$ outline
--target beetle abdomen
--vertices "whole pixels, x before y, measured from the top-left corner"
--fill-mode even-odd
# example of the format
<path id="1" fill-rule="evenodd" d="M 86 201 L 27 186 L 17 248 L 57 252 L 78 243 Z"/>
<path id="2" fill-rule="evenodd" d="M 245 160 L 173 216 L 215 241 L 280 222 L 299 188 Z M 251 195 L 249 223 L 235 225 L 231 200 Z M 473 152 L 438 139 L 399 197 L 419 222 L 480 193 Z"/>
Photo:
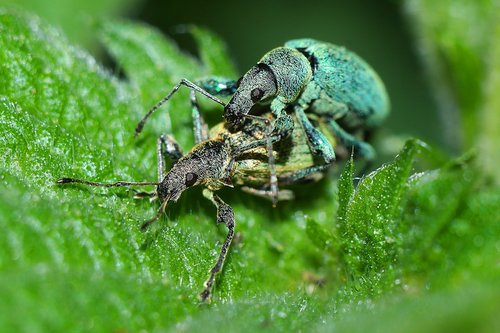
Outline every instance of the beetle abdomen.
<path id="1" fill-rule="evenodd" d="M 316 41 L 312 39 L 300 39 L 287 42 L 286 46 L 296 48 L 308 58 L 314 70 L 313 81 L 334 101 L 345 104 L 354 114 L 368 126 L 377 126 L 386 118 L 389 112 L 390 104 L 385 87 L 378 75 L 366 62 L 354 53 L 344 48 L 328 43 Z"/>

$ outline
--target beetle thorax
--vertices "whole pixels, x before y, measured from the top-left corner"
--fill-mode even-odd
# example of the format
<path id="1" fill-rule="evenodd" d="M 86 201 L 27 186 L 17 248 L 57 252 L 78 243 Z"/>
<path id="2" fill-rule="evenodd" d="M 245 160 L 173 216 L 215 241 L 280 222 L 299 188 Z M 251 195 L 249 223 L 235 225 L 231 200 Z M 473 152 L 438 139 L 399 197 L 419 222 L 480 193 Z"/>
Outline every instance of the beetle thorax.
<path id="1" fill-rule="evenodd" d="M 295 49 L 286 47 L 280 47 L 272 50 L 263 56 L 259 63 L 260 64 L 264 64 L 270 68 L 276 78 L 277 90 L 277 96 L 286 104 L 290 103 L 296 100 L 303 89 L 312 78 L 312 71 L 310 63 L 304 55 Z"/>

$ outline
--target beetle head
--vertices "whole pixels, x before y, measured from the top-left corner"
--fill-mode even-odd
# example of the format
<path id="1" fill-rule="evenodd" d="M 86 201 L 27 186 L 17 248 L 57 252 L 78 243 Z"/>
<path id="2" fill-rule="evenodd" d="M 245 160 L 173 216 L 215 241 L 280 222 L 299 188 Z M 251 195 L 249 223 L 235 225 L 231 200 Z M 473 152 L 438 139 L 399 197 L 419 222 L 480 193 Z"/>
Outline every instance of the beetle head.
<path id="1" fill-rule="evenodd" d="M 276 95 L 277 89 L 276 77 L 271 70 L 268 65 L 260 63 L 251 68 L 240 80 L 238 83 L 238 87 L 230 101 L 225 107 L 224 114 L 226 121 L 235 128 L 237 128 L 244 122 L 244 115 L 248 114 L 251 108 L 257 103 L 268 98 Z"/>
<path id="2" fill-rule="evenodd" d="M 184 191 L 188 188 L 202 184 L 209 184 L 210 182 L 225 178 L 227 173 L 227 166 L 230 162 L 231 158 L 229 147 L 222 141 L 210 140 L 201 143 L 194 147 L 193 150 L 178 160 L 157 187 L 157 194 L 162 206 L 171 201 L 176 202 Z"/>

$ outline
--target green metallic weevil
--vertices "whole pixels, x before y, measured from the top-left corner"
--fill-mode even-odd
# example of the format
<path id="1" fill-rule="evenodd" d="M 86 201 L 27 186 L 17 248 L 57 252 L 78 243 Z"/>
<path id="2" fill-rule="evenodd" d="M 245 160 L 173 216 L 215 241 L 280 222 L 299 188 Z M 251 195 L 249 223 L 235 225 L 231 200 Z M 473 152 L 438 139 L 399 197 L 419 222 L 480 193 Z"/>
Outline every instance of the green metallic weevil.
<path id="1" fill-rule="evenodd" d="M 183 154 L 179 146 L 173 138 L 167 135 L 160 136 L 157 142 L 158 172 L 158 182 L 128 182 L 100 183 L 71 178 L 62 178 L 57 180 L 57 184 L 78 183 L 94 186 L 113 187 L 155 185 L 156 191 L 149 193 L 139 193 L 139 197 L 150 197 L 159 199 L 160 205 L 156 215 L 141 226 L 142 231 L 156 221 L 164 212 L 169 202 L 176 202 L 186 189 L 199 185 L 204 186 L 203 195 L 215 205 L 217 210 L 217 223 L 223 223 L 229 229 L 217 260 L 210 272 L 200 296 L 201 301 L 209 301 L 216 276 L 221 271 L 235 233 L 235 221 L 233 209 L 214 192 L 224 187 L 240 186 L 243 190 L 252 194 L 272 199 L 274 194 L 271 189 L 269 160 L 273 165 L 277 185 L 285 186 L 306 181 L 315 181 L 322 177 L 329 164 L 316 165 L 314 155 L 310 152 L 304 131 L 296 130 L 285 139 L 270 132 L 267 122 L 261 120 L 273 117 L 269 112 L 259 117 L 250 118 L 244 131 L 229 131 L 227 123 L 217 124 L 209 132 L 198 109 L 193 109 L 195 145 L 188 154 Z M 288 200 L 293 198 L 293 193 L 287 189 L 278 191 L 277 200 Z M 169 172 L 165 172 L 165 163 L 168 156 L 173 164 Z M 277 145 L 269 157 L 269 142 Z M 330 136 L 329 144 L 336 146 L 335 139 Z M 294 118 L 292 114 L 292 123 L 296 123 Z"/>
<path id="2" fill-rule="evenodd" d="M 210 78 L 194 83 L 184 79 L 163 99 L 149 111 L 136 128 L 137 134 L 141 131 L 148 117 L 165 102 L 183 85 L 189 87 L 194 94 L 196 90 L 224 107 L 224 117 L 234 130 L 241 129 L 250 111 L 255 104 L 263 102 L 270 102 L 270 108 L 276 120 L 273 125 L 275 134 L 279 135 L 282 139 L 290 135 L 294 125 L 285 109 L 291 109 L 306 135 L 312 153 L 323 158 L 327 164 L 334 160 L 336 154 L 324 134 L 312 123 L 307 115 L 314 114 L 325 119 L 329 131 L 333 133 L 342 145 L 353 150 L 355 155 L 370 160 L 374 158 L 375 153 L 371 145 L 351 134 L 358 130 L 369 130 L 380 125 L 389 113 L 390 103 L 383 83 L 374 70 L 360 57 L 344 48 L 332 44 L 311 39 L 298 39 L 289 41 L 282 47 L 275 48 L 263 56 L 260 61 L 237 81 L 224 78 Z M 223 103 L 215 96 L 232 96 L 228 104 Z"/>

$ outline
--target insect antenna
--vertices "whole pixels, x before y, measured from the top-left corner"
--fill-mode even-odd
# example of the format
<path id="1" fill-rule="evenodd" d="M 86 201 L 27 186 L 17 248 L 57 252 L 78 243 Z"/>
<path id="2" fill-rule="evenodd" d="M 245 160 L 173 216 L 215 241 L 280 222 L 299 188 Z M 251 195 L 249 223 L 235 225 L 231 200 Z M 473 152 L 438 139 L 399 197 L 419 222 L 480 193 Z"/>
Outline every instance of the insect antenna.
<path id="1" fill-rule="evenodd" d="M 161 205 L 157 212 L 157 213 L 154 217 L 147 221 L 142 224 L 140 228 L 142 232 L 143 231 L 146 230 L 149 226 L 155 222 L 164 214 L 166 206 L 167 206 L 168 200 L 165 200 Z"/>
<path id="2" fill-rule="evenodd" d="M 142 186 L 153 185 L 158 186 L 160 182 L 128 182 L 120 181 L 113 183 L 101 183 L 88 181 L 79 179 L 71 178 L 61 178 L 56 181 L 57 184 L 78 183 L 87 185 L 91 186 L 106 187 L 113 187 L 136 186 Z"/>
<path id="3" fill-rule="evenodd" d="M 227 105 L 226 104 L 200 87 L 193 83 L 185 79 L 181 79 L 181 80 L 170 92 L 151 108 L 141 120 L 138 124 L 135 130 L 135 136 L 138 136 L 142 131 L 145 124 L 147 120 L 151 115 L 154 112 L 170 99 L 180 88 L 183 85 L 189 88 L 198 92 L 215 102 L 223 106 Z"/>

